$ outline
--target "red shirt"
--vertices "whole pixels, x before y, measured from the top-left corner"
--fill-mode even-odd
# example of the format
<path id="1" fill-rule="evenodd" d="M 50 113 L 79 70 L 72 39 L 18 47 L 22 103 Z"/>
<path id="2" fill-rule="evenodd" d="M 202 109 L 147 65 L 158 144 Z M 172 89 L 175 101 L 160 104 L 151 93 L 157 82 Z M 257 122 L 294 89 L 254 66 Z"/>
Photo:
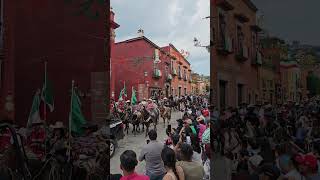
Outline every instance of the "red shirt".
<path id="1" fill-rule="evenodd" d="M 10 146 L 11 144 L 10 139 L 11 141 L 11 133 L 9 129 L 5 129 L 1 135 L 0 136 L 0 146 L 1 150 L 3 150 Z"/>
<path id="2" fill-rule="evenodd" d="M 204 117 L 208 117 L 209 115 L 209 111 L 206 109 L 202 111 L 202 113 Z"/>
<path id="3" fill-rule="evenodd" d="M 29 141 L 29 147 L 31 148 L 32 152 L 39 156 L 38 157 L 42 158 L 44 155 L 44 150 L 45 138 L 46 138 L 45 134 L 45 130 L 46 129 L 42 128 L 41 129 L 37 131 L 33 130 L 31 133 L 31 135 Z M 33 144 L 34 143 L 36 144 Z"/>
<path id="4" fill-rule="evenodd" d="M 139 175 L 136 173 L 134 173 L 128 176 L 124 176 L 119 179 L 121 180 L 149 180 L 151 179 L 147 176 L 143 175 Z"/>

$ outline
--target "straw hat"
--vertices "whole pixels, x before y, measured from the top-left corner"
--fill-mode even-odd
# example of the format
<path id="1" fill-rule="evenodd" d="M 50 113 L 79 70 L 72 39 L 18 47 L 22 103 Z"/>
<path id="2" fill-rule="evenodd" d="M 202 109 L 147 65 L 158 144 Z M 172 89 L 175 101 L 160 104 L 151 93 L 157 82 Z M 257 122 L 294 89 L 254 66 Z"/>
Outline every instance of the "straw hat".
<path id="1" fill-rule="evenodd" d="M 31 125 L 38 125 L 43 124 L 43 120 L 42 122 L 41 119 L 37 119 L 31 123 L 33 124 Z"/>
<path id="2" fill-rule="evenodd" d="M 51 128 L 56 129 L 61 129 L 65 128 L 62 122 L 61 121 L 57 121 L 55 124 L 50 126 Z"/>

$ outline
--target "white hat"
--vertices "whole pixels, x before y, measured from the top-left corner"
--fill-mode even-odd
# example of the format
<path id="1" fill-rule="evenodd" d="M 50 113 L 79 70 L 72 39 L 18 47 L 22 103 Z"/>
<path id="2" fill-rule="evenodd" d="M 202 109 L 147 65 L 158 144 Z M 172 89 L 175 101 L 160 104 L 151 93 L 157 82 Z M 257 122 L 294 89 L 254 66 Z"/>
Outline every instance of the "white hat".
<path id="1" fill-rule="evenodd" d="M 54 129 L 60 129 L 64 128 L 64 126 L 62 122 L 61 121 L 58 121 L 54 124 L 56 125 L 51 125 L 50 127 Z"/>
<path id="2" fill-rule="evenodd" d="M 162 99 L 167 100 L 167 98 L 165 97 Z"/>
<path id="3" fill-rule="evenodd" d="M 42 124 L 43 122 L 42 123 L 41 119 L 36 119 L 36 120 L 32 122 L 32 125 Z"/>
<path id="4" fill-rule="evenodd" d="M 127 103 L 132 101 L 129 100 L 126 101 Z"/>
<path id="5" fill-rule="evenodd" d="M 270 104 L 268 104 L 264 107 L 267 108 L 271 108 L 273 106 Z"/>
<path id="6" fill-rule="evenodd" d="M 153 101 L 150 97 L 148 100 L 149 101 Z"/>

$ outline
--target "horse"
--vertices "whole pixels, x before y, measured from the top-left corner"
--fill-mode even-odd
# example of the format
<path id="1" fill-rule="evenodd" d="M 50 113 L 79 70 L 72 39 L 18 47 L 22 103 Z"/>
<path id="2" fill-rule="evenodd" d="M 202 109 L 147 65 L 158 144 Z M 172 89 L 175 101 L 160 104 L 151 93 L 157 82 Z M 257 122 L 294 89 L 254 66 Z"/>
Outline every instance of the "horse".
<path id="1" fill-rule="evenodd" d="M 164 124 L 164 128 L 165 126 L 166 122 L 166 118 L 169 125 L 170 124 L 171 116 L 172 109 L 169 107 L 167 107 L 163 105 L 160 107 L 160 115 L 163 120 Z"/>
<path id="2" fill-rule="evenodd" d="M 143 130 L 144 130 L 144 126 L 146 126 L 146 138 L 149 130 L 149 128 L 151 123 L 155 124 L 154 125 L 154 129 L 157 130 L 157 126 L 156 128 L 159 119 L 159 115 L 160 113 L 158 108 L 153 109 L 149 112 L 145 109 L 147 108 L 143 108 L 142 112 L 143 114 L 143 121 L 144 119 L 142 126 L 143 126 Z"/>
<path id="3" fill-rule="evenodd" d="M 144 125 L 143 124 L 144 118 L 143 116 L 143 113 L 139 111 L 135 111 L 133 114 L 130 122 L 133 126 L 133 128 L 132 132 L 135 136 L 136 134 L 136 132 L 140 132 L 140 124 Z"/>

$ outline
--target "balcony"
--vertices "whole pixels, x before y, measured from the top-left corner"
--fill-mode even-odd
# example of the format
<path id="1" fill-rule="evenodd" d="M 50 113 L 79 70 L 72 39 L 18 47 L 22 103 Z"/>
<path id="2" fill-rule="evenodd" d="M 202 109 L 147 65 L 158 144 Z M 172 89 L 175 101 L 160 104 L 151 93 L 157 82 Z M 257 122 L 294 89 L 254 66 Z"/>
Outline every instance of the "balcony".
<path id="1" fill-rule="evenodd" d="M 161 78 L 162 76 L 162 74 L 161 70 L 157 69 L 155 69 L 153 75 L 154 78 Z"/>
<path id="2" fill-rule="evenodd" d="M 170 74 L 167 75 L 167 80 L 168 82 L 172 81 L 172 75 Z"/>
<path id="3" fill-rule="evenodd" d="M 243 46 L 243 48 L 242 46 L 236 55 L 236 59 L 240 61 L 246 61 L 248 58 L 248 48 L 245 46 Z"/>
<path id="4" fill-rule="evenodd" d="M 218 53 L 222 55 L 227 55 L 232 53 L 232 41 L 230 37 L 226 35 L 224 35 L 224 37 L 219 39 L 217 44 L 217 48 L 216 48 Z"/>
<path id="5" fill-rule="evenodd" d="M 241 13 L 238 13 L 234 14 L 234 16 L 238 21 L 242 23 L 246 23 L 249 22 L 250 19 L 248 17 Z"/>
<path id="6" fill-rule="evenodd" d="M 226 11 L 229 11 L 234 9 L 234 7 L 231 3 L 230 0 L 216 0 L 216 5 Z"/>

